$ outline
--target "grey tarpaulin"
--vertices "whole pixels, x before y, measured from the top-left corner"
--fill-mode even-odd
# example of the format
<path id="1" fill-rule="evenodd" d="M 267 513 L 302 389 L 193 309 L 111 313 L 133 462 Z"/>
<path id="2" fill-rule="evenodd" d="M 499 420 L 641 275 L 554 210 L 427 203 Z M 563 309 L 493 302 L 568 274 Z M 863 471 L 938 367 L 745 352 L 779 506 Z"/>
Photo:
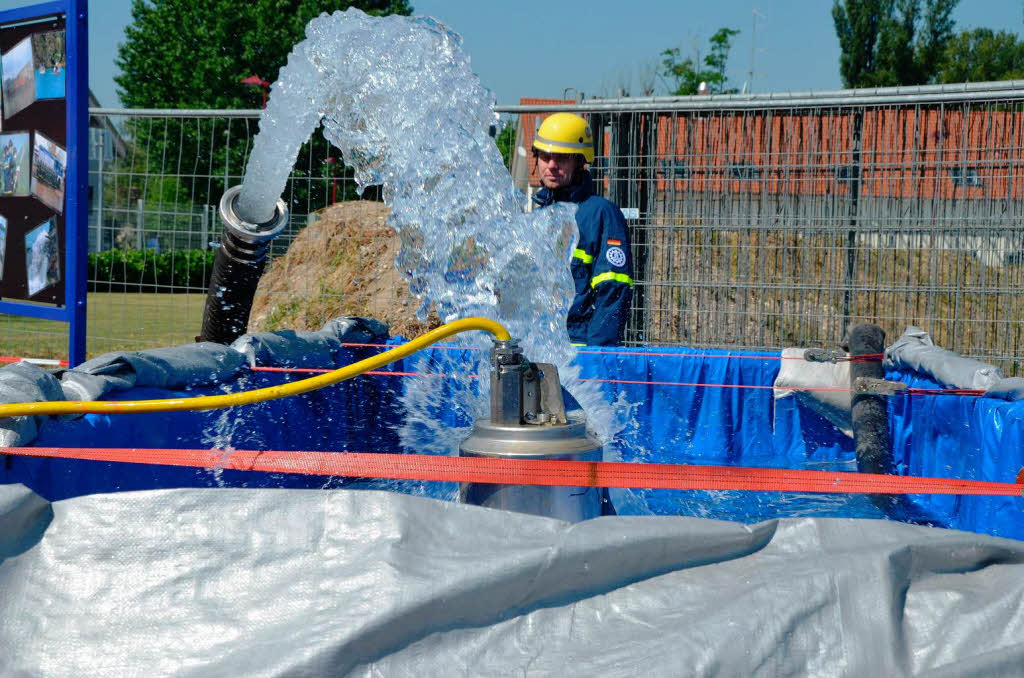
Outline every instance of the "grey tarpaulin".
<path id="1" fill-rule="evenodd" d="M 329 320 L 319 332 L 286 330 L 242 335 L 230 347 L 210 342 L 196 343 L 138 351 L 107 353 L 62 373 L 61 384 L 68 400 L 95 400 L 112 391 L 129 389 L 137 386 L 173 389 L 220 382 L 231 378 L 248 360 L 250 364 L 264 364 L 322 367 L 336 363 L 343 342 L 368 342 L 387 338 L 388 325 L 372 319 L 346 316 Z"/>
<path id="2" fill-rule="evenodd" d="M 964 357 L 935 345 L 926 330 L 910 326 L 885 352 L 885 367 L 893 369 L 914 371 L 930 377 L 947 388 L 980 389 L 987 390 L 989 396 L 1009 400 L 1024 399 L 1024 381 L 1019 378 L 1005 379 L 1000 369 L 990 364 Z M 795 392 L 798 398 L 842 430 L 851 434 L 850 412 L 852 395 L 846 391 L 796 390 L 792 387 L 845 388 L 849 386 L 849 364 L 806 362 L 784 358 L 803 357 L 807 349 L 787 348 L 782 351 L 783 361 L 774 384 L 776 398 L 787 397 Z"/>
<path id="3" fill-rule="evenodd" d="M 0 488 L 0 667 L 1 675 L 90 676 L 533 676 L 1019 676 L 1024 663 L 1024 543 L 973 534 L 870 520 L 792 519 L 745 525 L 692 518 L 606 517 L 576 524 L 383 492 L 274 490 L 169 490 L 79 497 L 47 505 L 19 485 Z"/>
<path id="4" fill-rule="evenodd" d="M 986 393 L 986 397 L 990 397 L 1012 401 L 1015 401 L 1024 399 L 1024 378 L 1018 377 L 1004 378 L 990 387 Z"/>
<path id="5" fill-rule="evenodd" d="M 8 365 L 0 369 L 0 403 L 7 404 L 13 403 L 64 400 L 60 382 L 46 370 L 27 361 Z M 0 419 L 0 446 L 18 446 L 25 445 L 35 439 L 38 429 L 37 417 L 9 417 Z"/>
<path id="6" fill-rule="evenodd" d="M 223 381 L 235 374 L 244 364 L 244 356 L 229 347 L 210 342 L 203 342 L 170 347 L 128 352 L 112 352 L 88 361 L 62 374 L 61 383 L 67 398 L 75 400 L 94 400 L 111 391 L 129 389 L 136 386 L 145 386 L 171 389 Z"/>
<path id="7" fill-rule="evenodd" d="M 1004 378 L 1002 372 L 995 366 L 972 359 L 964 357 L 935 345 L 926 331 L 916 327 L 908 327 L 901 337 L 885 350 L 886 367 L 910 369 L 930 376 L 940 383 L 952 388 L 979 389 L 988 389 Z"/>
<path id="8" fill-rule="evenodd" d="M 337 363 L 343 342 L 368 343 L 387 341 L 389 326 L 377 320 L 357 317 L 342 317 L 330 320 L 319 332 L 285 330 L 243 335 L 232 344 L 233 349 L 246 356 L 252 365 L 263 364 L 297 367 L 321 367 Z"/>

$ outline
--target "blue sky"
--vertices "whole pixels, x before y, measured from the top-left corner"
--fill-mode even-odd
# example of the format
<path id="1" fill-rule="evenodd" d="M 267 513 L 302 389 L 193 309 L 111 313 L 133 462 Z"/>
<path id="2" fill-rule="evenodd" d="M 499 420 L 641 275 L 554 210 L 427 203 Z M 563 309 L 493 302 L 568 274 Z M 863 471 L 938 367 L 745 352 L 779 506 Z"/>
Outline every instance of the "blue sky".
<path id="1" fill-rule="evenodd" d="M 723 25 L 740 30 L 730 55 L 728 75 L 733 86 L 740 87 L 748 80 L 753 59 L 753 92 L 836 89 L 841 86 L 838 70 L 839 49 L 830 14 L 830 0 L 719 0 L 712 2 L 677 0 L 593 0 L 554 3 L 542 0 L 497 3 L 486 0 L 411 0 L 417 14 L 433 15 L 461 33 L 474 69 L 501 104 L 517 103 L 520 97 L 561 97 L 565 88 L 574 88 L 588 96 L 612 96 L 622 87 L 638 95 L 643 82 L 654 78 L 660 94 L 666 87 L 655 76 L 661 50 L 678 45 L 686 55 L 698 48 L 706 50 L 708 36 Z M 118 106 L 113 80 L 117 45 L 122 39 L 124 27 L 130 20 L 130 0 L 91 0 L 90 5 L 90 86 L 104 106 Z M 955 13 L 958 29 L 984 26 L 1024 33 L 1024 7 L 1021 0 L 962 0 Z M 0 10 L 31 3 L 0 0 Z M 755 8 L 758 13 L 756 30 L 752 30 Z"/>

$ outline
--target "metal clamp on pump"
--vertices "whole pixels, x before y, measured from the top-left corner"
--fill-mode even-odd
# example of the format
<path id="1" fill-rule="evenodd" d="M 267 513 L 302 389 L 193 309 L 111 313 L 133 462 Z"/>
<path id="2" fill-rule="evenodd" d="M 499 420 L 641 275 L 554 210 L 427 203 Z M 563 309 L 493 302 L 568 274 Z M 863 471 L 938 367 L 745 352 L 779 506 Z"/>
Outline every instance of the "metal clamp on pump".
<path id="1" fill-rule="evenodd" d="M 524 359 L 522 349 L 513 341 L 496 341 L 491 353 L 492 372 L 491 377 L 491 423 L 505 425 L 523 425 L 568 424 L 557 371 L 553 364 L 541 363 L 533 364 Z"/>
<path id="2" fill-rule="evenodd" d="M 460 455 L 517 459 L 553 459 L 583 461 L 601 461 L 602 444 L 588 433 L 582 411 L 566 412 L 557 370 L 553 364 L 528 362 L 516 341 L 496 341 L 491 353 L 492 372 L 491 376 L 490 417 L 476 421 L 472 434 L 460 445 Z M 464 483 L 460 486 L 460 498 L 466 503 L 558 518 L 569 521 L 578 521 L 601 515 L 601 492 L 598 488 L 507 485 Z"/>

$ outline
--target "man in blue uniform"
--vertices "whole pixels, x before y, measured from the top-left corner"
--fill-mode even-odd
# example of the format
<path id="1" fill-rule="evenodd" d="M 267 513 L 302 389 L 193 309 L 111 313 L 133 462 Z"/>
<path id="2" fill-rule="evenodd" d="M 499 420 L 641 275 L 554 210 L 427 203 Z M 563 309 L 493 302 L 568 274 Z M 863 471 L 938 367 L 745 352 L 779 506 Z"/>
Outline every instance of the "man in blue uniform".
<path id="1" fill-rule="evenodd" d="M 593 139 L 588 125 L 582 117 L 569 113 L 555 113 L 545 119 L 538 130 L 533 143 L 533 152 L 543 188 L 533 198 L 537 206 L 545 207 L 557 202 L 577 203 L 576 220 L 579 232 L 579 242 L 573 254 L 572 267 L 576 294 L 568 314 L 567 327 L 572 342 L 577 345 L 612 346 L 620 343 L 629 312 L 633 289 L 632 260 L 625 220 L 620 209 L 613 203 L 595 194 L 592 178 L 584 166 L 594 159 Z"/>

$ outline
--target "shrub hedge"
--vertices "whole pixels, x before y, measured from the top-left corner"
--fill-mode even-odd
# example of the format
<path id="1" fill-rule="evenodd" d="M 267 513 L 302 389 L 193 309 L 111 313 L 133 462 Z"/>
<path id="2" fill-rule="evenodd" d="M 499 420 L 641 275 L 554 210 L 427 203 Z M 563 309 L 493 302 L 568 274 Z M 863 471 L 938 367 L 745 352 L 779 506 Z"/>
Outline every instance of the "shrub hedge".
<path id="1" fill-rule="evenodd" d="M 141 287 L 147 291 L 185 291 L 179 288 L 208 289 L 216 250 L 179 250 L 159 253 L 151 249 L 136 250 L 126 249 L 113 249 L 100 252 L 93 252 L 88 255 L 88 275 L 90 291 L 134 291 Z"/>

